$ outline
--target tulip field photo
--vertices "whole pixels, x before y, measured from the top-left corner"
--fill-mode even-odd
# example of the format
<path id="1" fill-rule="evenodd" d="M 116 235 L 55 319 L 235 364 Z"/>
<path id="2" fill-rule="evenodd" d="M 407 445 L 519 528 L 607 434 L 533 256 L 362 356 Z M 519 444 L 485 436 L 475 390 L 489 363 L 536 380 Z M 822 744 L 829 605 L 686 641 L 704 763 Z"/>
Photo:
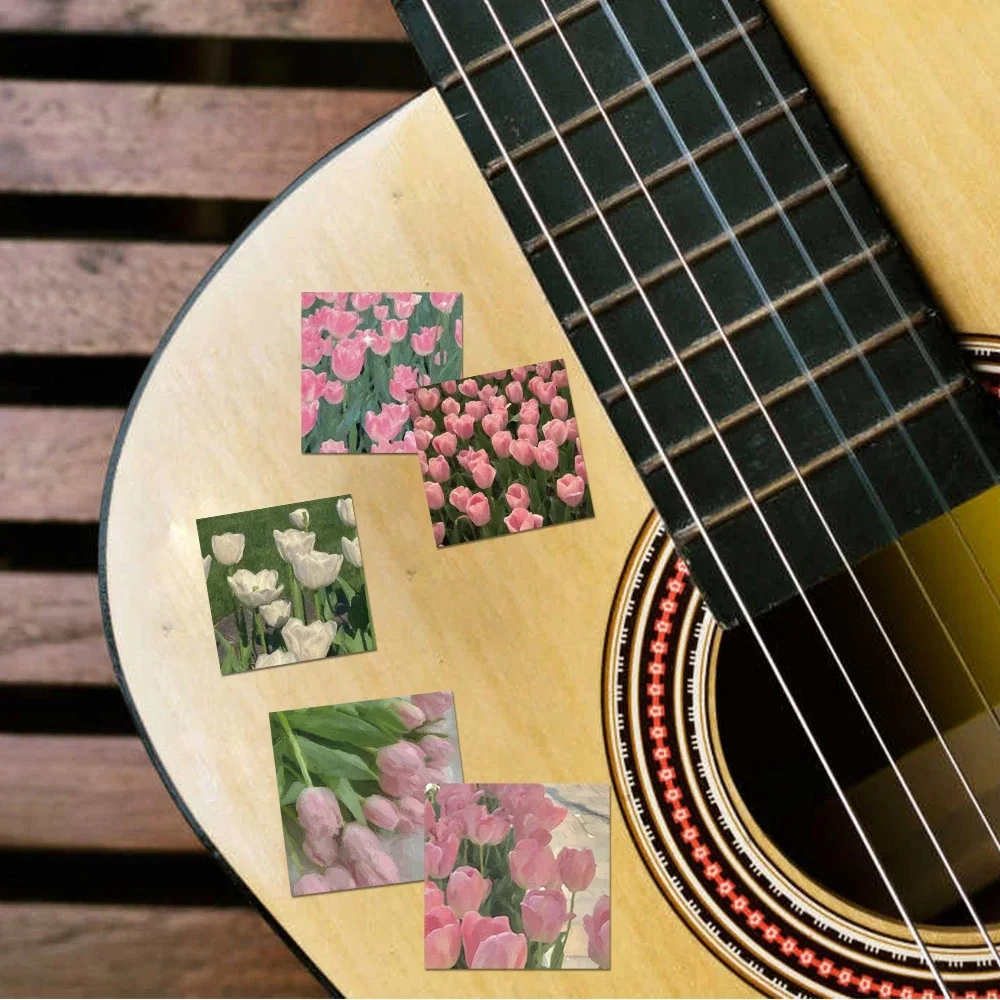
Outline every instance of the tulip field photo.
<path id="1" fill-rule="evenodd" d="M 610 968 L 610 790 L 608 785 L 474 784 L 443 784 L 427 791 L 427 811 L 424 832 L 425 968 L 430 969 L 604 969 Z"/>
<path id="2" fill-rule="evenodd" d="M 210 615 L 223 675 L 376 649 L 355 512 L 351 497 L 343 496 L 200 519 L 197 523 Z"/>
<path id="3" fill-rule="evenodd" d="M 408 424 L 408 390 L 459 376 L 462 370 L 463 324 L 461 294 L 453 292 L 308 292 L 301 295 L 301 447 L 304 454 L 416 452 Z"/>
<path id="4" fill-rule="evenodd" d="M 270 713 L 270 725 L 286 858 L 292 894 L 297 896 L 420 880 L 423 876 L 423 839 L 426 787 L 461 780 L 462 775 L 453 697 L 449 692 L 433 692 L 403 697 Z"/>
<path id="5" fill-rule="evenodd" d="M 564 364 L 560 359 L 459 380 L 453 379 L 411 391 L 409 410 L 437 547 L 573 522 L 594 516 L 586 470 Z"/>

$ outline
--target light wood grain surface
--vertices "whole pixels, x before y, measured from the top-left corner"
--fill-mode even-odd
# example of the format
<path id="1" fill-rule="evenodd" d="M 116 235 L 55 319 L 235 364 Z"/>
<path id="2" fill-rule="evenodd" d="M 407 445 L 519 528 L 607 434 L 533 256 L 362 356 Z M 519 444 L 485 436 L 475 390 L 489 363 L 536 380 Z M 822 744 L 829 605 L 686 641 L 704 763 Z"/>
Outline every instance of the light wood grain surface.
<path id="1" fill-rule="evenodd" d="M 455 690 L 465 772 L 470 780 L 607 781 L 601 734 L 600 671 L 603 633 L 618 573 L 649 506 L 642 489 L 436 94 L 420 98 L 294 190 L 234 253 L 176 330 L 135 412 L 116 470 L 107 538 L 109 605 L 125 679 L 179 794 L 234 868 L 330 978 L 347 995 L 747 995 L 749 988 L 695 941 L 641 866 L 616 806 L 612 816 L 613 959 L 611 972 L 436 974 L 422 971 L 419 885 L 291 899 L 287 891 L 266 726 L 267 711 L 447 687 Z M 431 540 L 417 466 L 405 457 L 301 456 L 296 421 L 298 292 L 318 288 L 456 288 L 466 293 L 467 372 L 566 355 L 594 494 L 594 521 L 437 552 Z M 1000 8 L 956 0 L 916 13 L 905 0 L 778 1 L 772 4 L 824 91 L 837 94 L 834 109 L 957 322 L 967 327 L 995 320 L 996 261 L 997 135 L 983 97 L 1000 83 Z M 355 496 L 379 644 L 376 654 L 221 678 L 211 636 L 202 627 L 195 517 L 348 492 Z"/>

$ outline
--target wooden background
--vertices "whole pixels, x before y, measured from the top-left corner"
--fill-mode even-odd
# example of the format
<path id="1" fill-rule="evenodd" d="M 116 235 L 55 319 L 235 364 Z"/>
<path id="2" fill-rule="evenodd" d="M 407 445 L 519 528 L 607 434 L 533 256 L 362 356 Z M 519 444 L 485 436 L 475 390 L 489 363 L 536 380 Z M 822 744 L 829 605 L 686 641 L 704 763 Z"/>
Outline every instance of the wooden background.
<path id="1" fill-rule="evenodd" d="M 319 996 L 322 991 L 201 846 L 164 790 L 137 737 L 114 680 L 102 631 L 96 586 L 97 522 L 104 475 L 117 424 L 151 351 L 201 275 L 263 206 L 323 153 L 428 85 L 387 0 L 22 0 L 0 0 L 0 904 L 0 996 Z"/>

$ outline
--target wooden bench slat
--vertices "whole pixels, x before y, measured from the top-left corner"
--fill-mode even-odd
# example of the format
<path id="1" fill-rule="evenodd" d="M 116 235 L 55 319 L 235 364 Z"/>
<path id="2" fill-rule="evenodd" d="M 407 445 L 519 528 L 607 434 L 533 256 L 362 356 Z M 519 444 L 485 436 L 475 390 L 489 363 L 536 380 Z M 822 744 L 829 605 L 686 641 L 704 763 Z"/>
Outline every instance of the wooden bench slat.
<path id="1" fill-rule="evenodd" d="M 51 520 L 77 522 L 98 520 L 103 481 L 114 438 L 124 411 L 116 408 L 84 408 L 0 406 L 0 519 L 33 522 Z"/>
<path id="2" fill-rule="evenodd" d="M 0 734 L 0 847 L 9 848 L 88 850 L 201 852 L 203 847 L 180 813 L 153 768 L 137 736 L 71 736 Z"/>
<path id="3" fill-rule="evenodd" d="M 225 247 L 204 244 L 12 239 L 0 241 L 0 274 L 17 277 L 0 296 L 0 353 L 51 355 L 141 355 L 150 354 L 191 291 Z"/>
<path id="4" fill-rule="evenodd" d="M 7 81 L 0 83 L 0 190 L 9 192 L 112 194 L 270 199 L 323 154 L 411 96 L 409 92 L 372 90 L 233 88 L 209 86 Z"/>
<path id="5" fill-rule="evenodd" d="M 47 997 L 167 996 L 172 997 L 320 997 L 324 994 L 319 984 L 253 909 L 230 909 L 7 903 L 0 906 L 0 995 Z"/>
<path id="6" fill-rule="evenodd" d="M 5 610 L 0 619 L 0 684 L 65 684 L 110 686 L 116 683 L 103 632 L 95 574 L 35 572 L 0 572 L 0 606 Z"/>
<path id="7" fill-rule="evenodd" d="M 0 31 L 151 33 L 159 34 L 307 38 L 400 40 L 406 36 L 388 0 L 301 0 L 265 3 L 255 0 L 145 0 L 141 4 L 133 0 L 6 0 L 0 8 Z"/>

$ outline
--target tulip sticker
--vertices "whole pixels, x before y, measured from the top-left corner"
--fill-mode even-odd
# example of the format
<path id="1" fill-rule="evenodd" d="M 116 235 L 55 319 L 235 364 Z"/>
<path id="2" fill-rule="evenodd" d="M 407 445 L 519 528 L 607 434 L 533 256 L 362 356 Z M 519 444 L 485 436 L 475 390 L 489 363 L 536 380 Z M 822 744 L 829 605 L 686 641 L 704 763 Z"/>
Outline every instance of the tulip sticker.
<path id="1" fill-rule="evenodd" d="M 438 547 L 484 538 L 517 533 L 594 516 L 586 470 L 564 364 L 556 360 L 417 389 L 410 393 L 413 435 L 418 450 L 435 541 Z"/>
<path id="2" fill-rule="evenodd" d="M 425 789 L 462 780 L 453 698 L 449 692 L 435 692 L 405 697 L 271 713 L 270 723 L 286 858 L 293 896 L 421 880 L 424 870 Z M 478 889 L 472 883 L 464 889 L 464 899 L 472 906 Z"/>
<path id="3" fill-rule="evenodd" d="M 425 864 L 425 967 L 429 969 L 610 969 L 610 791 L 608 785 L 475 784 L 444 784 L 427 789 L 424 836 Z"/>
<path id="4" fill-rule="evenodd" d="M 458 378 L 462 369 L 463 338 L 462 296 L 455 292 L 309 292 L 301 295 L 301 358 L 300 387 L 302 452 L 323 454 L 415 452 L 417 448 L 409 421 L 408 392 L 431 383 Z"/>
<path id="5" fill-rule="evenodd" d="M 355 510 L 350 497 L 337 497 L 202 519 L 197 524 L 205 579 L 221 670 L 227 674 L 375 649 Z"/>

